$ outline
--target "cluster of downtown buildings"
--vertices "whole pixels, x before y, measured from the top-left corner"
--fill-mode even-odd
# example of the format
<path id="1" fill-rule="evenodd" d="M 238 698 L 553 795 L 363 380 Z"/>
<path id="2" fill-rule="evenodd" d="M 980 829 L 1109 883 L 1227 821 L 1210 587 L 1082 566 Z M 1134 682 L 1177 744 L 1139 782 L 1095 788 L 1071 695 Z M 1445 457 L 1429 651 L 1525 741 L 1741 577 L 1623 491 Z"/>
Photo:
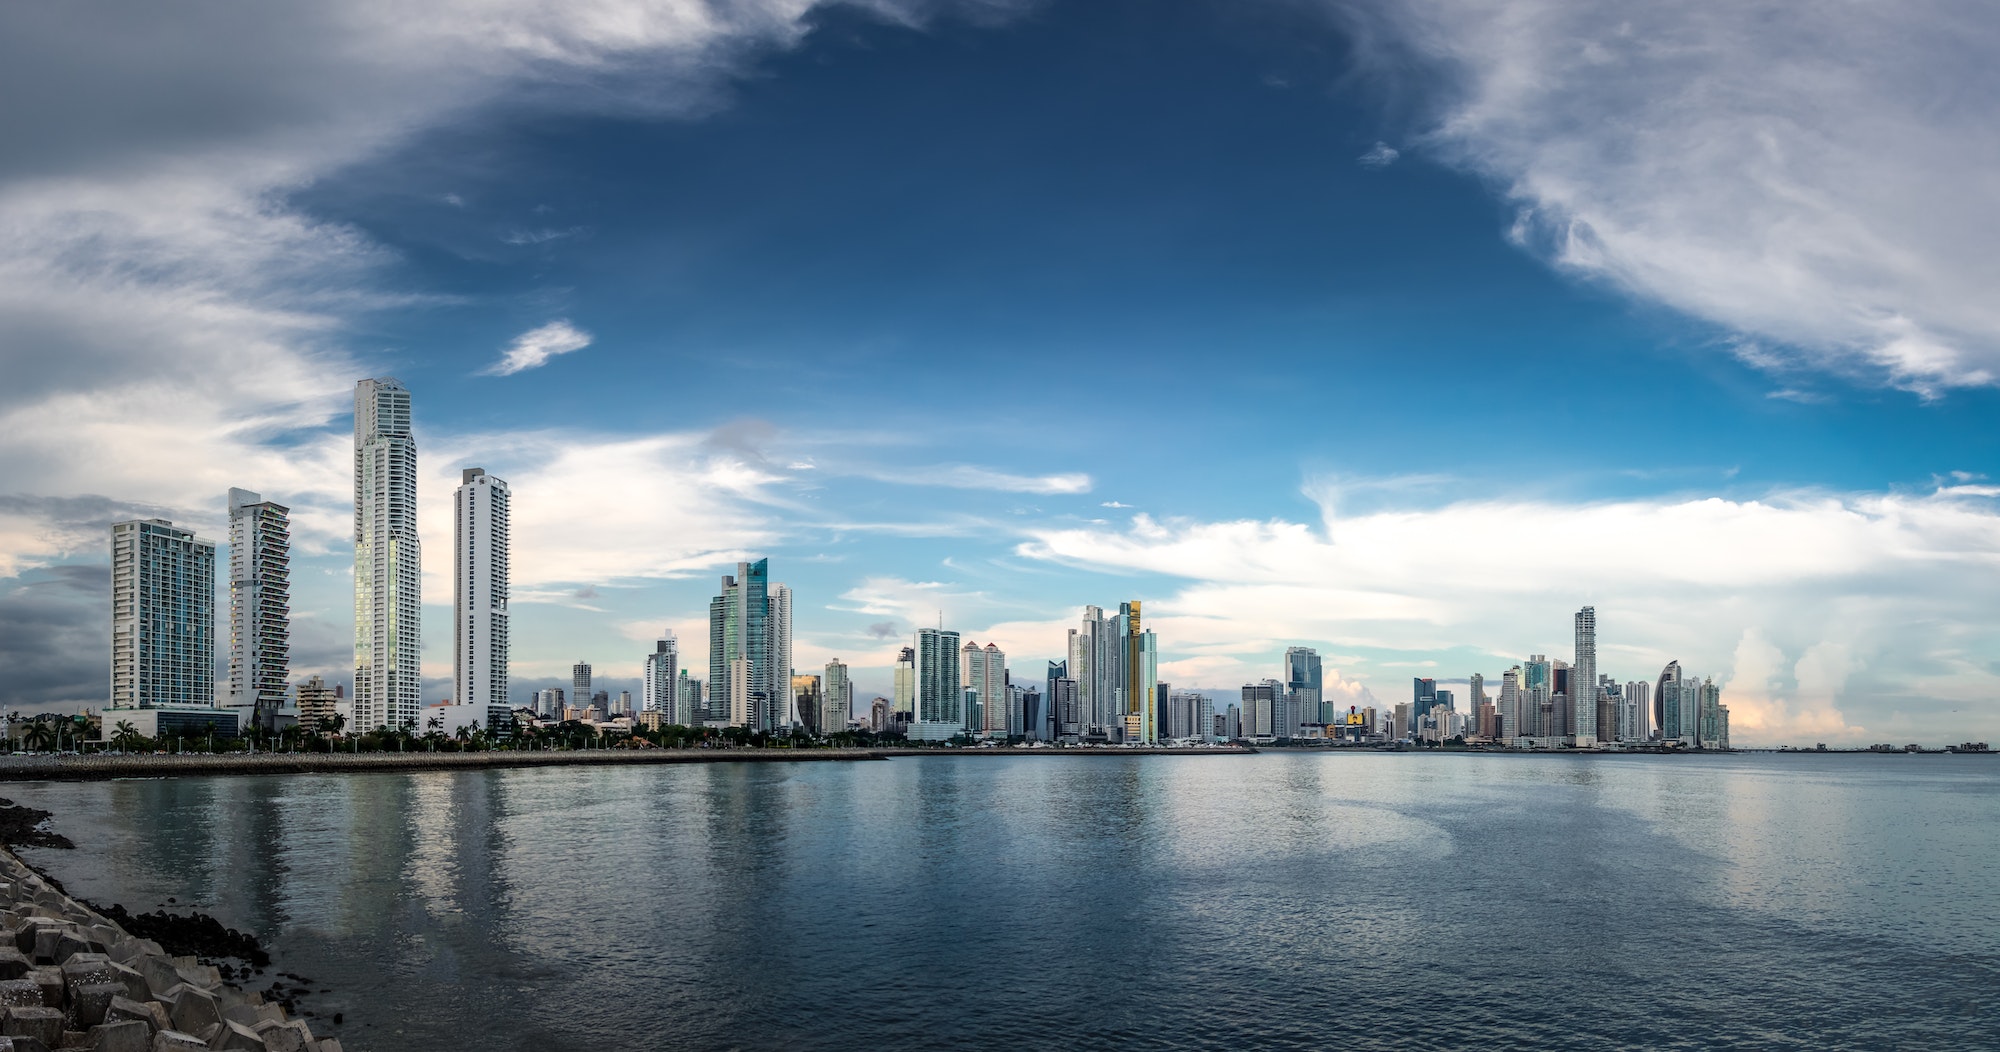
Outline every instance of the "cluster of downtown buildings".
<path id="1" fill-rule="evenodd" d="M 1003 651 L 941 627 L 920 629 L 895 658 L 892 697 L 875 699 L 856 722 L 848 665 L 834 659 L 818 674 L 798 674 L 792 660 L 793 593 L 770 579 L 768 559 L 740 563 L 710 602 L 707 678 L 695 679 L 669 633 L 645 657 L 641 700 L 591 691 L 591 666 L 575 664 L 570 691 L 544 689 L 518 711 L 509 697 L 509 486 L 480 468 L 465 468 L 453 498 L 453 681 L 451 701 L 426 708 L 421 700 L 422 554 L 417 525 L 417 463 L 409 391 L 392 377 L 358 381 L 354 406 L 354 668 L 352 697 L 314 677 L 289 683 L 290 510 L 242 488 L 229 490 L 228 655 L 226 690 L 215 684 L 216 545 L 162 519 L 130 520 L 112 525 L 111 695 L 102 734 L 125 722 L 147 737 L 273 727 L 290 718 L 311 729 L 445 731 L 480 726 L 504 737 L 519 720 L 576 720 L 620 724 L 743 727 L 754 731 L 831 733 L 855 727 L 921 740 L 982 739 L 1119 744 L 1220 740 L 1483 741 L 1527 748 L 1653 742 L 1727 748 L 1728 714 L 1712 681 L 1698 681 L 1670 663 L 1655 682 L 1618 682 L 1597 672 L 1594 609 L 1577 613 L 1574 662 L 1535 656 L 1503 674 L 1495 698 L 1475 673 L 1463 702 L 1431 680 L 1417 679 L 1411 702 L 1341 711 L 1324 696 L 1320 657 L 1309 647 L 1287 649 L 1280 677 L 1242 686 L 1240 702 L 1218 710 L 1209 692 L 1174 689 L 1159 679 L 1158 643 L 1135 600 L 1110 611 L 1087 606 L 1061 661 L 1048 662 L 1040 681 L 1015 682 Z"/>

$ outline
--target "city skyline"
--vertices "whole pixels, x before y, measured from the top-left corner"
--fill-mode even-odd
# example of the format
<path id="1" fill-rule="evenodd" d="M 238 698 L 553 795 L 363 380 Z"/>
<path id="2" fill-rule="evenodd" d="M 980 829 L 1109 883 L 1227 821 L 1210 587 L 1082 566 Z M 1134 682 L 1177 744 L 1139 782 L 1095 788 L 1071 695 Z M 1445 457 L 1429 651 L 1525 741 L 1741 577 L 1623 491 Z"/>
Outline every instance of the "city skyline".
<path id="1" fill-rule="evenodd" d="M 0 168 L 0 274 L 0 682 L 18 709 L 78 708 L 102 694 L 110 522 L 165 518 L 220 543 L 233 486 L 290 509 L 290 679 L 351 677 L 353 378 L 397 376 L 413 393 L 419 614 L 422 699 L 442 698 L 453 667 L 450 492 L 479 464 L 512 486 L 511 678 L 525 690 L 558 686 L 581 655 L 633 692 L 659 632 L 699 640 L 715 580 L 744 559 L 770 557 L 797 596 L 791 665 L 806 674 L 842 658 L 861 702 L 891 690 L 894 652 L 937 618 L 1025 663 L 1044 661 L 1084 606 L 1142 595 L 1165 682 L 1223 691 L 1268 677 L 1285 646 L 1319 650 L 1326 697 L 1397 697 L 1412 674 L 1448 681 L 1572 646 L 1567 616 L 1586 602 L 1605 612 L 1598 666 L 1638 681 L 1675 659 L 1717 681 L 1741 741 L 1959 740 L 2000 734 L 2000 468 L 2000 327 L 1987 312 L 1986 123 L 1987 80 L 1969 76 L 1965 108 L 1931 106 L 1933 71 L 1979 68 L 1986 16 L 1966 9 L 1820 14 L 1762 3 L 1595 18 L 1588 7 L 1507 2 L 1519 20 L 1438 16 L 1431 0 L 1342 5 L 1085 3 L 817 5 L 674 22 L 605 0 L 602 17 L 533 4 L 410 24 L 288 10 L 161 35 L 146 11 L 98 28 L 153 57 L 143 70 L 38 19 L 13 26 L 14 148 Z M 134 122 L 122 100 L 141 90 L 174 117 Z M 307 86 L 275 91 L 278 66 Z"/>

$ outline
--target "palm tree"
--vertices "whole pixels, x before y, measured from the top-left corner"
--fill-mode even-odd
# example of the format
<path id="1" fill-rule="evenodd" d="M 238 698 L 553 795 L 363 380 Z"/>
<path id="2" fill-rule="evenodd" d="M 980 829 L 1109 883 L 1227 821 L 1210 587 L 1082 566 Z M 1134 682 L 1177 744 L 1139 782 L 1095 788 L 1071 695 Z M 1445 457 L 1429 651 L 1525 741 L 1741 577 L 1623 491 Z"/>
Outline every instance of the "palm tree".
<path id="1" fill-rule="evenodd" d="M 131 722 L 126 720 L 118 720 L 114 726 L 115 734 L 112 741 L 122 750 L 129 750 L 137 747 L 142 739 Z"/>
<path id="2" fill-rule="evenodd" d="M 40 751 L 53 748 L 57 740 L 56 729 L 45 720 L 36 720 L 28 726 L 23 735 L 24 742 L 31 751 Z"/>

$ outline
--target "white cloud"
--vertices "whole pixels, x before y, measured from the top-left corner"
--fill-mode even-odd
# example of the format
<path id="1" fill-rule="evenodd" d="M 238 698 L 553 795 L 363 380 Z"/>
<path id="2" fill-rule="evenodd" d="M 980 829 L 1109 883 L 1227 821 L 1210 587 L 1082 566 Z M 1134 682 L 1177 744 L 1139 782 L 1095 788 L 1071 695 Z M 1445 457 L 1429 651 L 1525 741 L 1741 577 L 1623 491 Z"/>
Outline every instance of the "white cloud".
<path id="1" fill-rule="evenodd" d="M 1133 506 L 1119 501 L 1105 501 L 1100 504 L 1101 507 L 1116 509 L 1127 509 Z"/>
<path id="2" fill-rule="evenodd" d="M 1385 168 L 1396 162 L 1400 157 L 1400 151 L 1382 142 L 1377 142 L 1367 151 L 1358 158 L 1359 163 L 1366 167 L 1375 168 Z"/>
<path id="3" fill-rule="evenodd" d="M 1283 521 L 1160 521 L 1140 514 L 1125 528 L 1042 529 L 1018 549 L 1023 556 L 1103 571 L 1151 573 L 1184 582 L 1173 595 L 1147 603 L 1166 652 L 1184 655 L 1188 675 L 1255 678 L 1277 649 L 1293 641 L 1362 654 L 1341 671 L 1365 684 L 1400 661 L 1433 660 L 1456 650 L 1456 675 L 1482 671 L 1495 683 L 1504 665 L 1533 652 L 1566 653 L 1570 615 L 1581 604 L 1598 607 L 1603 670 L 1625 678 L 1652 678 L 1669 659 L 1725 684 L 1744 741 L 1853 740 L 1908 721 L 1941 738 L 1970 733 L 1966 721 L 1943 723 L 1942 709 L 1976 705 L 1981 727 L 2000 723 L 2000 675 L 1977 656 L 2000 650 L 2000 619 L 1989 599 L 2000 583 L 2000 514 L 1980 487 L 1952 486 L 1924 494 L 1775 493 L 1759 500 L 1657 499 L 1581 505 L 1520 501 L 1484 501 L 1338 517 L 1328 502 L 1318 525 Z"/>
<path id="4" fill-rule="evenodd" d="M 0 18 L 0 115 L 10 135 L 0 163 L 0 492 L 44 499 L 106 494 L 122 504 L 151 505 L 212 531 L 220 527 L 221 493 L 236 484 L 294 504 L 307 548 L 343 537 L 345 416 L 354 379 L 378 371 L 347 349 L 347 326 L 369 311 L 423 300 L 385 287 L 383 266 L 395 257 L 358 230 L 316 219 L 293 204 L 292 192 L 497 99 L 687 112 L 715 105 L 714 85 L 758 50 L 791 45 L 804 35 L 815 0 L 565 0 L 448 1 L 415 9 L 374 0 L 235 8 L 204 23 L 204 13 L 117 2 L 85 33 L 71 8 L 10 8 Z M 0 573 L 48 562 L 73 550 L 72 531 L 31 500 L 0 525 Z M 510 372 L 576 348 L 583 335 L 564 323 L 524 335 L 500 365 Z M 894 17 L 892 0 L 868 5 Z"/>
<path id="5" fill-rule="evenodd" d="M 848 473 L 881 481 L 952 488 L 1040 494 L 1080 494 L 1089 492 L 1093 485 L 1091 476 L 1081 473 L 1062 473 L 1046 475 L 1023 475 L 975 465 L 946 464 L 890 469 L 849 468 Z"/>
<path id="6" fill-rule="evenodd" d="M 1364 37 L 1405 47 L 1443 88 L 1428 144 L 1433 153 L 1500 181 L 1520 207 L 1515 236 L 1562 267 L 1784 349 L 1761 351 L 1765 368 L 1831 367 L 1932 394 L 1953 385 L 1991 385 L 2000 371 L 2000 258 L 1989 250 L 1999 238 L 2000 131 L 1991 120 L 2000 92 L 1989 67 L 2000 48 L 2000 7 L 1952 0 L 1805 5 L 1776 0 L 1704 0 L 1648 5 L 1568 0 L 1381 0 Z M 1383 69 L 1405 67 L 1396 56 L 1383 55 Z"/>
<path id="7" fill-rule="evenodd" d="M 559 319 L 517 336 L 508 346 L 500 359 L 483 372 L 487 375 L 506 376 L 539 367 L 555 356 L 574 352 L 592 345 L 591 334 L 575 328 L 567 319 Z"/>

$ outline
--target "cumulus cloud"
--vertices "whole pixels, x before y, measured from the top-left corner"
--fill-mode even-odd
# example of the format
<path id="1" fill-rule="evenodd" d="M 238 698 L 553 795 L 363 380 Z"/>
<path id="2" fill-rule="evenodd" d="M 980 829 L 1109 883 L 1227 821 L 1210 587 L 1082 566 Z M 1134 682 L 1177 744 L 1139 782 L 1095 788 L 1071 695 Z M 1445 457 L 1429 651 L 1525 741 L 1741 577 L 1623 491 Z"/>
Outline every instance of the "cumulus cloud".
<path id="1" fill-rule="evenodd" d="M 1763 366 L 1838 370 L 1932 394 L 1952 386 L 1992 384 L 2000 368 L 2000 260 L 1989 249 L 2000 237 L 2000 132 L 1989 118 L 2000 99 L 1990 57 L 2000 49 L 2000 8 L 1957 0 L 1916 0 L 1895 4 L 1798 5 L 1778 0 L 1709 0 L 1647 5 L 1571 0 L 1377 0 L 1349 6 L 1382 69 L 1422 69 L 1428 86 L 1441 83 L 1427 145 L 1434 154 L 1500 182 L 1519 207 L 1515 238 L 1561 267 L 1784 349 L 1766 352 Z"/>
<path id="2" fill-rule="evenodd" d="M 484 371 L 486 375 L 506 376 L 539 367 L 554 357 L 584 349 L 592 343 L 592 335 L 573 326 L 568 320 L 559 319 L 517 336 L 506 348 L 501 358 Z"/>
<path id="3" fill-rule="evenodd" d="M 1023 556 L 1076 566 L 1157 574 L 1183 582 L 1174 594 L 1147 607 L 1185 669 L 1206 678 L 1231 672 L 1230 660 L 1266 662 L 1276 641 L 1298 639 L 1361 655 L 1344 669 L 1365 679 L 1399 660 L 1450 659 L 1495 681 L 1505 665 L 1532 653 L 1567 654 L 1572 611 L 1588 603 L 1598 608 L 1602 669 L 1626 679 L 1652 678 L 1669 659 L 1726 684 L 1738 726 L 1747 741 L 1852 740 L 1892 728 L 1929 727 L 1935 736 L 1961 732 L 1940 722 L 1941 710 L 1976 704 L 1991 723 L 1999 677 L 1977 657 L 2000 646 L 2000 625 L 1989 599 L 2000 580 L 2000 509 L 1982 487 L 1945 486 L 1924 494 L 1774 493 L 1757 500 L 1661 499 L 1586 504 L 1486 501 L 1340 517 L 1323 501 L 1321 523 L 1134 519 L 1128 527 L 1045 528 L 1019 547 Z"/>

